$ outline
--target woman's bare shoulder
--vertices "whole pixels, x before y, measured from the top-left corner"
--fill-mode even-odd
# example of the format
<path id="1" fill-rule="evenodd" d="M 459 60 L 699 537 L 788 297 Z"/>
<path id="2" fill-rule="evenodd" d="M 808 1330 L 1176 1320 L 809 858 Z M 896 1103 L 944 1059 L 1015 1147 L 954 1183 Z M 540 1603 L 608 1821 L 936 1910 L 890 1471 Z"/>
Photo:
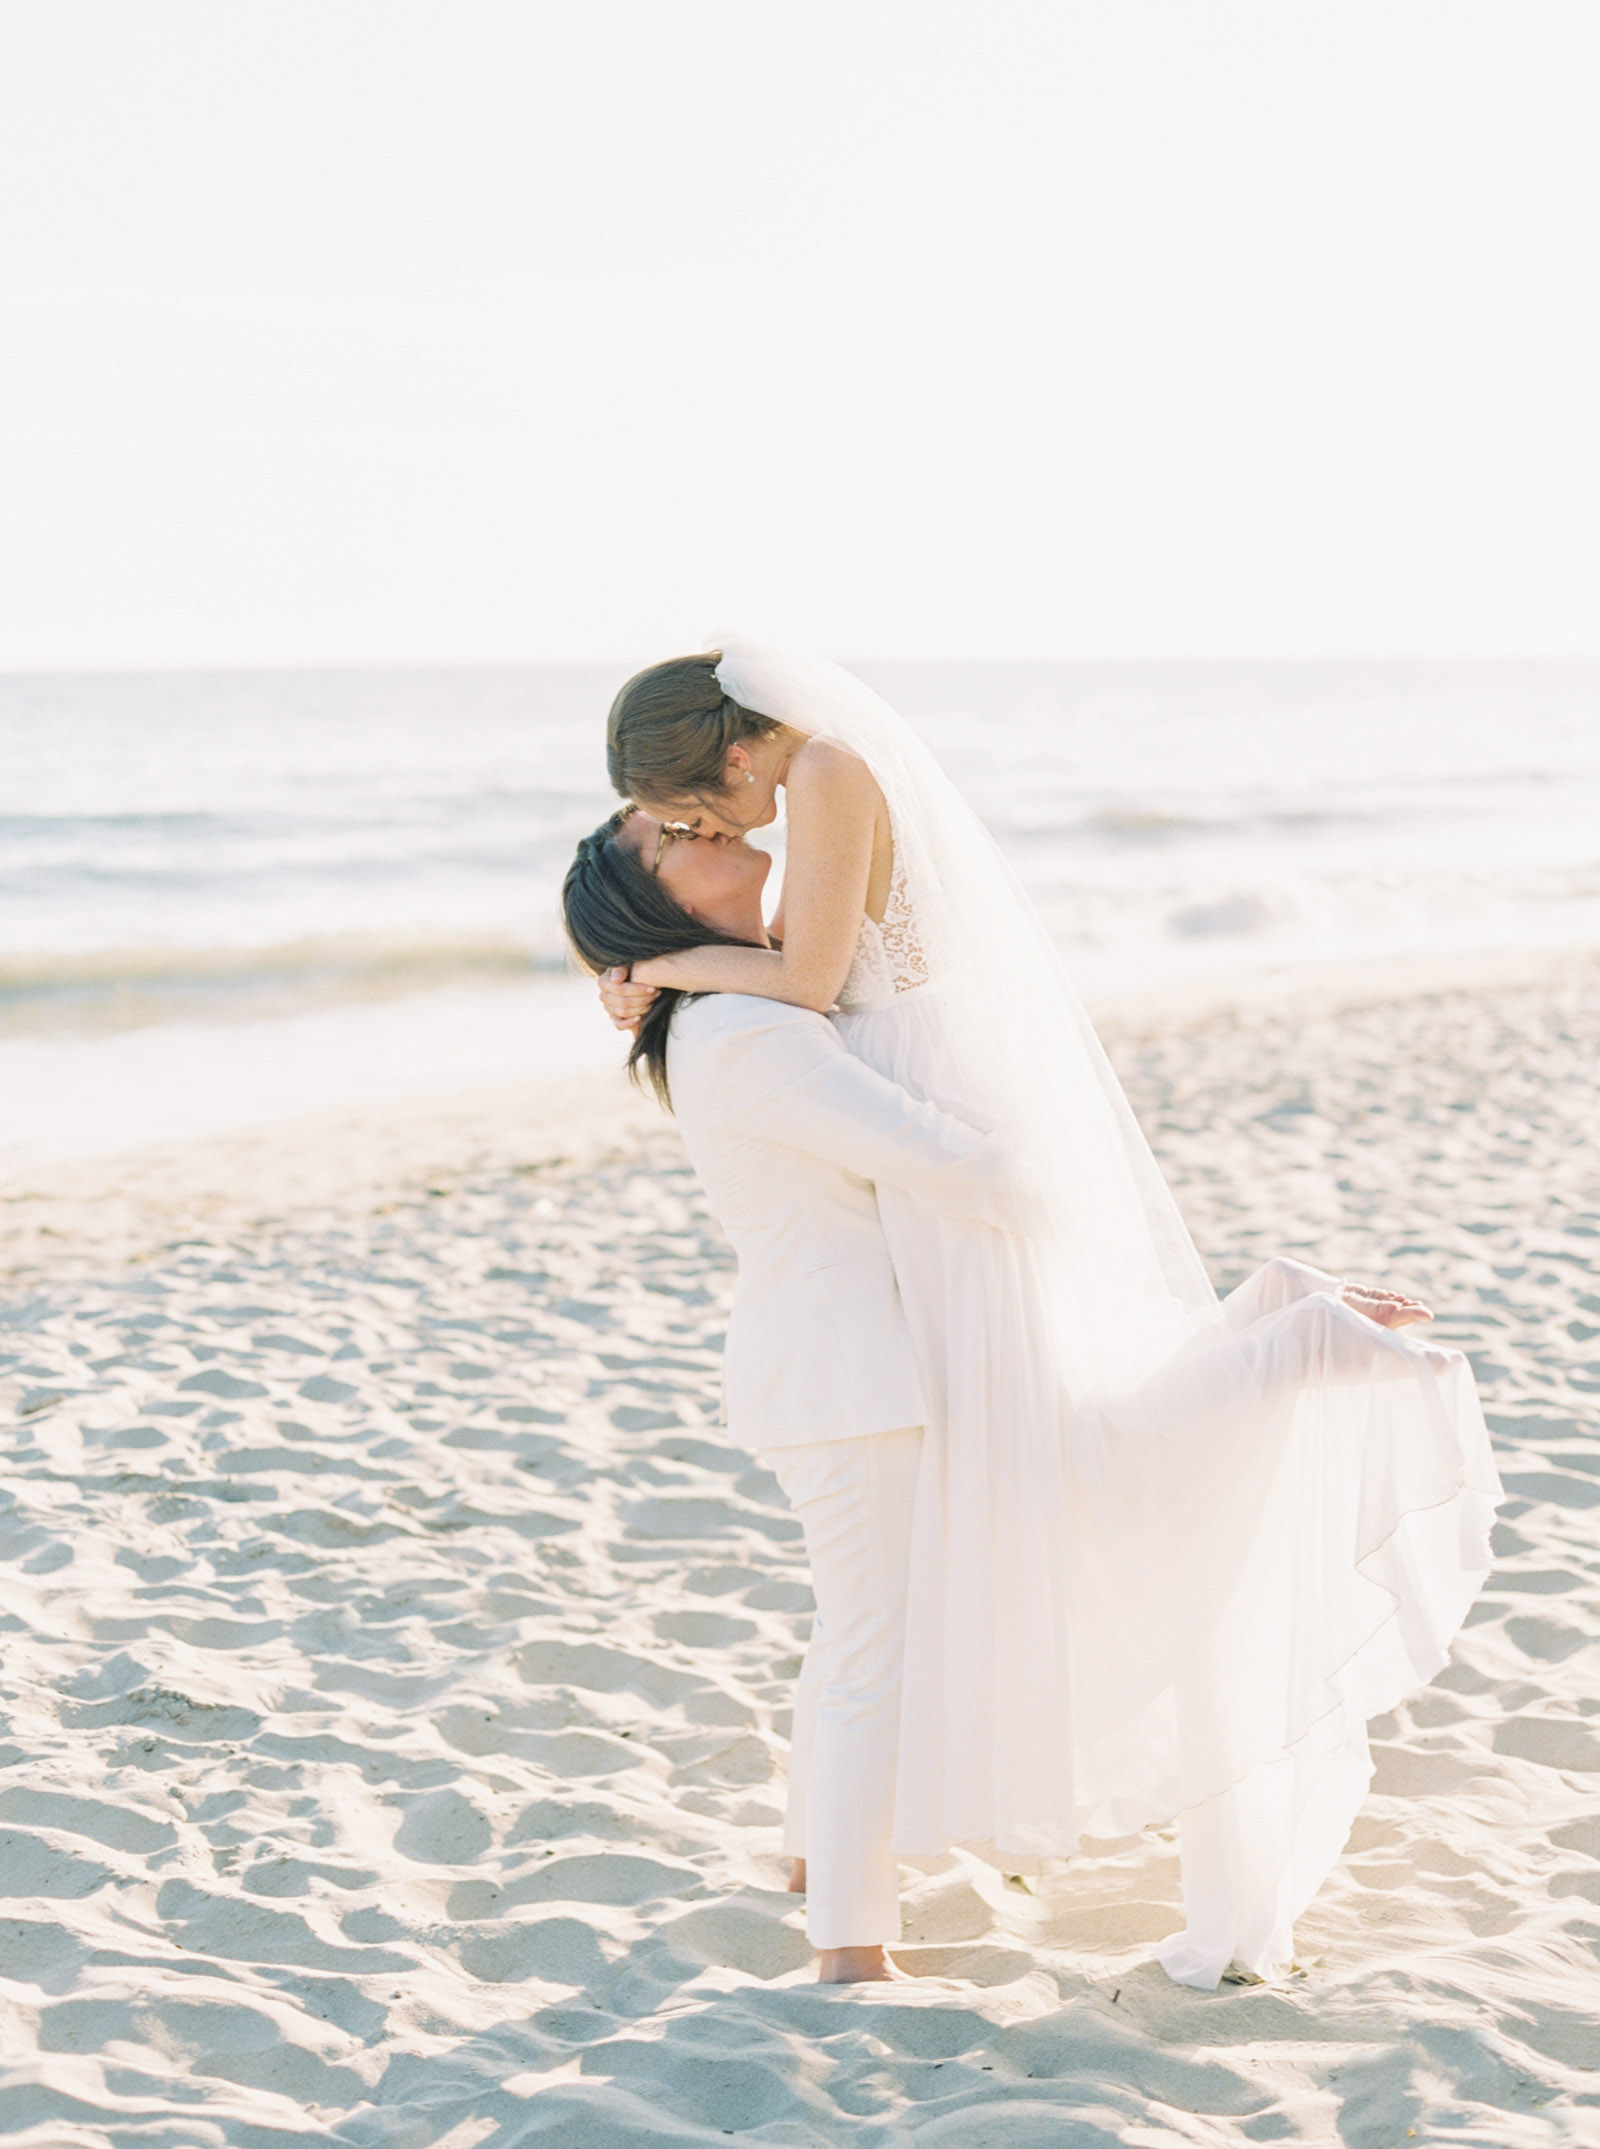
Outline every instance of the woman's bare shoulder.
<path id="1" fill-rule="evenodd" d="M 797 750 L 790 763 L 787 780 L 792 796 L 806 794 L 834 802 L 857 801 L 875 806 L 881 797 L 880 789 L 867 763 L 847 747 L 825 738 L 812 737 Z"/>

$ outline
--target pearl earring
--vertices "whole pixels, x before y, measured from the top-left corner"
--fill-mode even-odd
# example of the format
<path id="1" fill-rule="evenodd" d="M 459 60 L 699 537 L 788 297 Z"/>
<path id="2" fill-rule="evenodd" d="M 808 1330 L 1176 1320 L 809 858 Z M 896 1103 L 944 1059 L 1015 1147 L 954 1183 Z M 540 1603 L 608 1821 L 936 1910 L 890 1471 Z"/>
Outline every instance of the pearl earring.
<path id="1" fill-rule="evenodd" d="M 746 773 L 746 779 L 747 785 L 753 783 L 754 779 L 753 771 Z"/>

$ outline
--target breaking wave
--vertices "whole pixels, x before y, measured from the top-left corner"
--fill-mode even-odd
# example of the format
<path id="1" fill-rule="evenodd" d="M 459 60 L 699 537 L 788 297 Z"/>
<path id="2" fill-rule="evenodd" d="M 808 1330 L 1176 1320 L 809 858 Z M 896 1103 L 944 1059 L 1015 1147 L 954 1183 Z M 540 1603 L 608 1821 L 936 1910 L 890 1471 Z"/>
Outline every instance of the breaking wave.
<path id="1" fill-rule="evenodd" d="M 347 1001 L 390 999 L 455 983 L 519 983 L 564 972 L 567 962 L 559 951 L 495 936 L 346 934 L 249 946 L 157 946 L 0 954 L 0 1025 L 9 1034 L 85 1029 L 122 1029 L 163 1021 L 253 1018 Z"/>

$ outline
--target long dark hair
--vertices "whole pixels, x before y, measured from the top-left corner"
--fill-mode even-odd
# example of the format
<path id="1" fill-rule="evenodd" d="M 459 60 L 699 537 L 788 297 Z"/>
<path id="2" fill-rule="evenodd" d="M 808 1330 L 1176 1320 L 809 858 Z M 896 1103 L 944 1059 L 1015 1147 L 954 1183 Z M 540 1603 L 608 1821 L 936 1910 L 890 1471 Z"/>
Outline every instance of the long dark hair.
<path id="1" fill-rule="evenodd" d="M 622 796 L 651 806 L 670 805 L 688 797 L 706 798 L 726 790 L 726 758 L 732 744 L 770 735 L 782 726 L 727 697 L 716 677 L 720 651 L 659 662 L 629 679 L 617 694 L 609 712 L 607 731 L 607 767 L 614 789 Z"/>
<path id="2" fill-rule="evenodd" d="M 709 944 L 751 945 L 703 924 L 678 904 L 632 850 L 616 839 L 632 809 L 626 806 L 579 843 L 561 892 L 567 934 L 580 961 L 593 973 Z M 685 995 L 674 988 L 660 990 L 635 1036 L 626 1064 L 632 1079 L 638 1083 L 642 1066 L 660 1103 L 671 1110 L 667 1062 L 668 1033 L 675 1008 Z"/>

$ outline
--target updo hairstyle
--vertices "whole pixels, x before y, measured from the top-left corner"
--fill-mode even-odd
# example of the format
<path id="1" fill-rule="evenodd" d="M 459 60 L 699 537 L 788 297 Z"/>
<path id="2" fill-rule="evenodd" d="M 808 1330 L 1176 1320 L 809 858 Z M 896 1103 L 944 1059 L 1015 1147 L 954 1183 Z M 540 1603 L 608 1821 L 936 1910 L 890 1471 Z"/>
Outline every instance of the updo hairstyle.
<path id="1" fill-rule="evenodd" d="M 690 797 L 706 800 L 726 792 L 727 751 L 735 744 L 772 735 L 781 725 L 742 706 L 725 694 L 715 675 L 721 652 L 715 652 L 667 660 L 639 672 L 624 684 L 610 708 L 607 729 L 607 758 L 609 777 L 618 794 L 656 809 Z"/>

